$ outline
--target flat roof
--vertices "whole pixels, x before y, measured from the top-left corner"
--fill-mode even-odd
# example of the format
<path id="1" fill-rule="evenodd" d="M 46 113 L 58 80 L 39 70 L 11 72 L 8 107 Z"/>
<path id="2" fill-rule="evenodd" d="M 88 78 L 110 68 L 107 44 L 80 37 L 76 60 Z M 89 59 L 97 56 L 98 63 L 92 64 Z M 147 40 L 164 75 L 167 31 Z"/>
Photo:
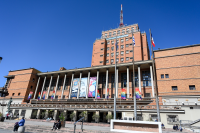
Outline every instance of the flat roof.
<path id="1" fill-rule="evenodd" d="M 108 30 L 104 31 L 101 32 L 103 33 L 104 32 L 108 32 L 109 31 L 118 29 L 123 28 L 125 28 L 131 26 L 138 25 L 138 23 L 134 24 L 128 25 L 124 25 L 124 26 L 113 29 Z"/>
<path id="2" fill-rule="evenodd" d="M 26 70 L 33 69 L 37 70 L 39 73 L 40 71 L 36 69 L 34 68 L 30 68 L 32 67 L 24 69 L 12 70 L 13 71 L 10 70 L 9 72 L 20 71 Z"/>
<path id="3" fill-rule="evenodd" d="M 155 52 L 156 52 L 169 50 L 178 49 L 190 47 L 200 46 L 200 44 L 192 44 L 194 45 L 189 45 L 176 47 L 169 48 L 157 50 L 152 51 Z"/>

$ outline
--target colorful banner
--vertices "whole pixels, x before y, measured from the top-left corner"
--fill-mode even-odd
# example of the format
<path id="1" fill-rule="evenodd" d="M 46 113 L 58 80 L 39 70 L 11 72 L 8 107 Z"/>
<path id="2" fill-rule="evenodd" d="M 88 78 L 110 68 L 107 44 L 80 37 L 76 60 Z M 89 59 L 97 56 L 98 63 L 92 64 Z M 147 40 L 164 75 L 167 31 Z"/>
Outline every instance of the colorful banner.
<path id="1" fill-rule="evenodd" d="M 138 88 L 135 88 L 135 94 L 137 99 L 142 99 L 142 97 L 141 93 Z"/>
<path id="2" fill-rule="evenodd" d="M 44 91 L 43 94 L 42 99 L 43 97 L 43 101 L 45 99 L 46 91 Z"/>
<path id="3" fill-rule="evenodd" d="M 73 85 L 71 93 L 71 97 L 77 97 L 78 89 L 79 78 L 75 78 L 73 81 Z"/>
<path id="4" fill-rule="evenodd" d="M 86 97 L 87 81 L 87 78 L 82 78 L 81 80 L 81 84 L 79 92 L 79 97 Z"/>
<path id="5" fill-rule="evenodd" d="M 28 100 L 31 99 L 33 92 L 30 92 L 28 96 Z"/>
<path id="6" fill-rule="evenodd" d="M 107 88 L 107 100 L 109 97 L 109 88 Z"/>
<path id="7" fill-rule="evenodd" d="M 55 91 L 54 90 L 51 96 L 51 99 L 54 99 L 55 95 Z"/>
<path id="8" fill-rule="evenodd" d="M 98 89 L 97 92 L 97 99 L 100 99 L 100 94 Z"/>
<path id="9" fill-rule="evenodd" d="M 38 100 L 42 99 L 41 98 L 41 93 L 39 92 L 38 96 Z"/>
<path id="10" fill-rule="evenodd" d="M 122 88 L 121 93 L 121 99 L 126 99 L 126 95 L 124 94 L 126 94 L 126 90 Z"/>
<path id="11" fill-rule="evenodd" d="M 96 82 L 97 78 L 95 77 L 90 77 L 89 91 L 88 96 L 89 97 L 95 97 L 96 86 Z"/>

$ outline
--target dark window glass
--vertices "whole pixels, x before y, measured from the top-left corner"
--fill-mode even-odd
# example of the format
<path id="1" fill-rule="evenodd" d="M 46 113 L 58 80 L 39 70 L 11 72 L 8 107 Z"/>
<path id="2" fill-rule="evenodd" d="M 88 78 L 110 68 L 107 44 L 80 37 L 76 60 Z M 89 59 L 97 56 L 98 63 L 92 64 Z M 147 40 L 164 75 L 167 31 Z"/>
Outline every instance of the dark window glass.
<path id="1" fill-rule="evenodd" d="M 64 90 L 68 90 L 69 80 L 69 78 L 66 78 L 65 86 Z"/>
<path id="2" fill-rule="evenodd" d="M 151 86 L 151 81 L 150 72 L 148 71 L 142 71 L 143 85 L 144 86 Z"/>
<path id="3" fill-rule="evenodd" d="M 189 85 L 189 89 L 192 90 L 196 90 L 195 87 L 195 85 Z"/>
<path id="4" fill-rule="evenodd" d="M 165 78 L 164 77 L 164 74 L 161 74 L 161 79 Z"/>
<path id="5" fill-rule="evenodd" d="M 62 85 L 62 79 L 60 77 L 58 84 L 58 86 L 57 90 L 60 90 Z"/>
<path id="6" fill-rule="evenodd" d="M 127 87 L 127 74 L 125 73 L 121 73 L 121 88 Z"/>
<path id="7" fill-rule="evenodd" d="M 52 82 L 50 91 L 53 91 L 55 86 L 56 86 L 56 79 L 53 79 Z"/>
<path id="8" fill-rule="evenodd" d="M 139 87 L 139 83 L 138 72 L 135 72 L 135 87 Z M 131 72 L 131 82 L 133 82 L 133 72 Z M 133 84 L 132 85 L 133 87 Z"/>
<path id="9" fill-rule="evenodd" d="M 145 93 L 145 95 L 143 96 L 147 97 L 151 97 L 151 93 Z"/>
<path id="10" fill-rule="evenodd" d="M 44 91 L 47 91 L 49 86 L 50 80 L 51 79 L 46 79 L 45 86 L 44 87 Z"/>
<path id="11" fill-rule="evenodd" d="M 115 74 L 112 74 L 111 77 L 111 88 L 115 88 Z"/>
<path id="12" fill-rule="evenodd" d="M 165 78 L 169 78 L 169 74 L 165 74 Z"/>
<path id="13" fill-rule="evenodd" d="M 175 91 L 173 90 L 178 90 L 177 86 L 172 86 L 172 90 Z"/>

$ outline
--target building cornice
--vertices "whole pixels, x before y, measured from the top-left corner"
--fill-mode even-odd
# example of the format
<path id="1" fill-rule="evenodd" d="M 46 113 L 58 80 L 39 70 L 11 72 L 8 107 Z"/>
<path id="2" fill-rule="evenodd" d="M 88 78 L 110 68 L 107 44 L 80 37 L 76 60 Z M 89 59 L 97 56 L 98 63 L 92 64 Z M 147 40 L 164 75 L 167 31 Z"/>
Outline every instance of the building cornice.
<path id="1" fill-rule="evenodd" d="M 167 48 L 165 49 L 155 50 L 152 52 L 157 52 L 169 50 L 178 49 L 190 47 L 200 46 L 200 44 L 192 44 L 194 45 L 189 45 L 177 47 Z"/>

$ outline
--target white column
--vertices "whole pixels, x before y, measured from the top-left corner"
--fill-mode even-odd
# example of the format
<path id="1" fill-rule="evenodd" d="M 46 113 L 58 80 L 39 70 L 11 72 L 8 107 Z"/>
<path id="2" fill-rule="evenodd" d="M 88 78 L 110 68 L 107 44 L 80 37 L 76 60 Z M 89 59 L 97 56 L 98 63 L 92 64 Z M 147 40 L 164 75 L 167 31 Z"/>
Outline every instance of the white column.
<path id="1" fill-rule="evenodd" d="M 47 95 L 46 99 L 48 99 L 51 86 L 53 77 L 53 75 L 51 75 L 51 77 L 48 89 Z"/>
<path id="2" fill-rule="evenodd" d="M 141 87 L 141 77 L 140 70 L 140 66 L 138 66 L 138 74 L 139 82 L 138 80 L 139 84 L 139 89 L 142 94 Z"/>
<path id="3" fill-rule="evenodd" d="M 88 71 L 88 76 L 87 83 L 86 94 L 86 98 L 88 98 L 88 94 L 90 81 L 90 71 Z"/>
<path id="4" fill-rule="evenodd" d="M 108 68 L 106 71 L 106 81 L 105 94 L 105 100 L 107 97 L 107 92 L 108 80 Z"/>
<path id="5" fill-rule="evenodd" d="M 153 79 L 152 66 L 150 66 L 150 70 L 151 78 L 152 92 L 152 97 L 155 97 L 154 90 L 154 84 Z"/>
<path id="6" fill-rule="evenodd" d="M 77 99 L 79 99 L 79 95 L 81 86 L 81 82 L 82 72 L 80 72 L 80 77 L 78 87 Z"/>
<path id="7" fill-rule="evenodd" d="M 116 85 L 116 98 L 118 98 L 118 67 L 117 69 L 117 73 L 116 76 L 117 74 Z"/>
<path id="8" fill-rule="evenodd" d="M 43 91 L 45 84 L 46 80 L 46 76 L 45 76 L 42 89 L 41 92 L 41 97 L 43 95 Z"/>
<path id="9" fill-rule="evenodd" d="M 97 70 L 97 76 L 96 87 L 95 98 L 97 98 L 97 93 L 98 87 L 99 75 L 99 70 Z"/>
<path id="10" fill-rule="evenodd" d="M 129 67 L 127 67 L 127 97 L 128 99 L 130 94 L 129 93 Z"/>
<path id="11" fill-rule="evenodd" d="M 63 95 L 65 86 L 66 78 L 67 74 L 66 73 L 64 78 L 62 90 L 61 99 L 63 99 Z"/>
<path id="12" fill-rule="evenodd" d="M 40 81 L 40 77 L 39 77 L 36 88 L 34 96 L 34 100 L 35 98 L 37 93 L 38 87 Z"/>
<path id="13" fill-rule="evenodd" d="M 70 88 L 69 99 L 71 98 L 71 93 L 73 85 L 74 73 L 72 73 L 71 85 Z"/>
<path id="14" fill-rule="evenodd" d="M 55 99 L 57 90 L 59 79 L 59 73 L 58 75 L 56 84 L 55 93 L 54 99 Z"/>

